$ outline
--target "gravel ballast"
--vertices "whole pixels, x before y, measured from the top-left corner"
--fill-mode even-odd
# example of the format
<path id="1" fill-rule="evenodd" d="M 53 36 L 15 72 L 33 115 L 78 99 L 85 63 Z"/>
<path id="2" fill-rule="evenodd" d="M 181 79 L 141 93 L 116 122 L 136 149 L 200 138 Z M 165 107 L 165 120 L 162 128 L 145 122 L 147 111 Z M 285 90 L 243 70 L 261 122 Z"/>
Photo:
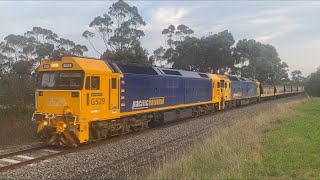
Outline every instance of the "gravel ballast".
<path id="1" fill-rule="evenodd" d="M 209 135 L 214 134 L 217 130 L 227 126 L 236 121 L 258 115 L 260 113 L 273 107 L 277 104 L 287 102 L 301 97 L 302 96 L 275 100 L 218 113 L 189 120 L 183 123 L 179 123 L 168 126 L 143 133 L 117 141 L 110 143 L 103 144 L 100 146 L 50 159 L 9 171 L 0 173 L 0 179 L 104 179 L 108 178 L 127 179 L 133 179 L 140 178 L 148 173 L 153 168 L 158 166 L 165 160 L 174 155 L 180 154 L 187 148 L 199 142 Z"/>

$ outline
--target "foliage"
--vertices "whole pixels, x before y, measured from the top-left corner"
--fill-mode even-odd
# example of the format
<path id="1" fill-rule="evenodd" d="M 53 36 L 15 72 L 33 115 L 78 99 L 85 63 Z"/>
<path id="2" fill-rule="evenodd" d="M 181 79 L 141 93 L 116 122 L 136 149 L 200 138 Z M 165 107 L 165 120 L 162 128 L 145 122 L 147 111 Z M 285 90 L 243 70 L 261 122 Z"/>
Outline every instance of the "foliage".
<path id="1" fill-rule="evenodd" d="M 302 85 L 303 81 L 304 81 L 304 77 L 302 76 L 302 72 L 299 70 L 295 70 L 291 72 L 292 79 L 292 83 L 295 85 Z"/>
<path id="2" fill-rule="evenodd" d="M 122 0 L 120 0 L 110 6 L 108 13 L 101 16 L 95 17 L 89 25 L 89 27 L 93 28 L 101 38 L 105 46 L 105 50 L 101 57 L 103 59 L 120 60 L 129 62 L 133 62 L 143 64 L 149 64 L 147 51 L 141 46 L 140 39 L 142 37 L 145 35 L 143 31 L 138 28 L 147 25 L 139 13 L 137 7 L 131 6 Z M 87 30 L 81 35 L 87 39 L 96 52 L 101 53 L 95 48 L 90 39 L 95 36 L 95 34 Z"/>
<path id="3" fill-rule="evenodd" d="M 149 60 L 150 64 L 154 65 L 158 65 L 155 63 L 158 63 L 160 67 L 164 67 L 165 65 L 166 62 L 167 64 L 166 58 L 165 60 L 164 55 L 166 51 L 161 45 L 158 49 L 154 50 L 153 55 L 149 57 Z"/>
<path id="4" fill-rule="evenodd" d="M 148 56 L 147 50 L 138 45 L 129 49 L 125 49 L 114 51 L 107 50 L 101 57 L 102 59 L 119 60 L 124 61 L 122 62 L 135 63 L 145 65 L 150 65 L 147 54 Z"/>
<path id="5" fill-rule="evenodd" d="M 155 65 L 158 65 L 164 68 L 165 64 L 172 64 L 172 60 L 170 63 L 170 59 L 173 58 L 176 49 L 175 49 L 177 45 L 181 44 L 181 42 L 185 41 L 185 38 L 190 36 L 190 35 L 194 33 L 194 31 L 187 26 L 183 24 L 179 24 L 177 28 L 173 25 L 171 25 L 167 28 L 163 29 L 162 34 L 163 36 L 164 34 L 165 41 L 165 45 L 166 49 L 161 46 L 157 49 L 154 51 L 152 56 L 150 56 L 149 61 Z"/>
<path id="6" fill-rule="evenodd" d="M 139 13 L 137 6 L 131 6 L 122 0 L 118 0 L 109 7 L 106 13 L 96 17 L 89 23 L 90 29 L 96 32 L 85 30 L 82 35 L 99 55 L 103 59 L 118 60 L 148 65 L 157 65 L 163 67 L 171 67 L 180 69 L 225 74 L 235 74 L 255 78 L 262 82 L 275 84 L 289 81 L 288 76 L 288 65 L 281 61 L 276 50 L 273 46 L 260 43 L 253 40 L 240 40 L 235 46 L 235 41 L 232 34 L 226 30 L 215 34 L 199 38 L 190 36 L 195 32 L 190 28 L 183 24 L 176 26 L 171 24 L 160 32 L 165 38 L 165 44 L 157 49 L 153 51 L 153 55 L 148 58 L 148 52 L 141 44 L 140 39 L 145 35 L 141 28 L 147 24 Z M 59 36 L 51 30 L 38 27 L 34 27 L 22 35 L 9 34 L 0 44 L 0 89 L 4 88 L 1 83 L 6 82 L 6 79 L 17 78 L 32 82 L 35 75 L 30 75 L 36 72 L 36 68 L 40 63 L 42 58 L 47 56 L 77 55 L 82 56 L 89 50 L 86 46 L 73 42 L 73 41 Z M 103 41 L 105 48 L 101 54 L 92 41 L 95 36 L 99 37 Z M 304 80 L 301 75 L 301 72 L 297 70 L 292 73 L 292 82 L 301 84 Z M 310 80 L 315 81 L 314 75 L 309 77 Z M 309 88 L 311 92 L 315 92 L 313 88 Z M 14 98 L 12 98 L 12 104 L 14 104 Z"/>
<path id="7" fill-rule="evenodd" d="M 33 96 L 35 89 L 35 72 L 40 63 L 42 58 L 46 56 L 78 55 L 83 56 L 84 52 L 88 51 L 87 47 L 83 45 L 77 44 L 70 40 L 69 39 L 61 38 L 50 30 L 39 27 L 33 27 L 33 29 L 23 34 L 25 35 L 17 35 L 11 34 L 5 37 L 4 40 L 0 44 L 0 103 L 4 106 L 10 105 L 23 106 L 32 104 L 34 100 Z"/>
<path id="8" fill-rule="evenodd" d="M 288 73 L 288 66 L 285 62 L 281 62 L 278 54 L 276 48 L 268 44 L 263 44 L 254 40 L 242 39 L 244 40 L 239 40 L 234 51 L 234 57 L 236 62 L 242 63 L 241 72 L 241 76 L 248 77 L 257 79 L 263 83 L 268 83 L 275 84 L 283 82 L 289 82 Z"/>
<path id="9" fill-rule="evenodd" d="M 308 93 L 309 94 L 313 96 L 318 96 L 319 98 L 320 94 L 320 68 L 318 68 L 316 72 L 310 73 L 312 74 L 308 76 L 304 82 L 304 83 L 306 90 Z"/>
<path id="10" fill-rule="evenodd" d="M 197 71 L 208 72 L 222 73 L 229 70 L 233 67 L 235 62 L 232 56 L 232 47 L 235 41 L 231 33 L 226 30 L 217 34 L 212 35 L 207 37 L 198 38 L 181 35 L 181 34 L 186 34 L 182 31 L 174 34 L 179 34 L 179 37 L 183 37 L 182 42 L 178 37 L 178 41 L 171 42 L 172 36 L 173 34 L 170 29 L 174 30 L 173 29 L 174 26 L 169 26 L 169 28 L 164 30 L 168 37 L 167 43 L 171 48 L 167 49 L 163 56 L 169 63 L 172 63 L 172 67 L 180 69 Z M 154 56 L 158 57 L 157 52 L 159 51 L 155 51 Z M 187 32 L 192 32 L 194 31 L 187 30 Z"/>
<path id="11" fill-rule="evenodd" d="M 195 32 L 185 25 L 179 25 L 177 29 L 174 25 L 171 25 L 162 31 L 163 36 L 164 34 L 167 49 L 163 48 L 162 46 L 154 51 L 153 55 L 148 59 L 156 65 L 164 66 L 163 63 L 171 64 L 173 68 L 196 71 L 236 75 L 240 75 L 257 79 L 262 82 L 276 84 L 285 82 L 289 82 L 288 73 L 288 65 L 280 59 L 276 50 L 273 46 L 260 43 L 253 40 L 242 39 L 234 46 L 235 41 L 231 33 L 226 30 L 213 35 L 200 38 L 189 36 Z"/>
<path id="12" fill-rule="evenodd" d="M 171 25 L 167 28 L 165 28 L 162 32 L 163 35 L 165 36 L 166 42 L 169 47 L 169 48 L 173 48 L 177 45 L 184 40 L 184 38 L 189 36 L 195 32 L 187 26 L 183 24 L 179 24 L 177 28 L 173 25 Z M 175 34 L 175 38 L 174 40 L 174 36 Z"/>

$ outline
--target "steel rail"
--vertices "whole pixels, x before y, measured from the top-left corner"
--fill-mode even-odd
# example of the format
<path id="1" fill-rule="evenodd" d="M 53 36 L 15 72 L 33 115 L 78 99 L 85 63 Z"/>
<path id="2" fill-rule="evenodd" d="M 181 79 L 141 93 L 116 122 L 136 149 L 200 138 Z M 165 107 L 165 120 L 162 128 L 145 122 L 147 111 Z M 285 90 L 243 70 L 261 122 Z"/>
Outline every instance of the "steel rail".
<path id="1" fill-rule="evenodd" d="M 117 136 L 112 137 L 108 139 L 104 139 L 83 145 L 76 148 L 74 147 L 65 147 L 42 145 L 22 150 L 0 155 L 0 160 L 4 158 L 15 157 L 13 156 L 21 155 L 44 149 L 50 149 L 54 151 L 60 151 L 58 152 L 41 156 L 33 159 L 27 160 L 12 164 L 7 165 L 0 167 L 0 172 L 3 172 L 21 167 L 26 165 L 44 160 L 74 152 L 77 152 L 97 147 L 102 145 L 114 143 L 126 138 L 133 137 L 150 132 L 151 131 L 158 130 L 175 125 L 181 124 L 192 121 L 197 121 L 198 118 L 203 117 L 219 115 L 224 113 L 224 112 L 241 109 L 249 106 L 253 106 L 261 103 L 265 103 L 273 100 L 268 100 L 266 101 L 262 101 L 258 103 L 254 103 L 233 108 L 217 111 L 203 115 L 195 117 L 190 117 L 176 121 L 171 122 L 158 126 L 151 128 L 144 129 L 134 132 Z M 144 151 L 114 162 L 112 162 L 116 164 L 121 161 L 125 161 L 142 154 L 164 145 L 169 144 L 180 139 L 183 139 L 202 132 L 213 127 L 208 127 L 203 129 L 202 129 L 192 133 L 169 141 L 161 144 L 152 148 L 145 150 Z M 218 126 L 224 123 L 227 123 L 227 121 L 220 121 L 222 122 L 217 122 L 212 126 Z M 289 96 L 284 98 L 274 99 L 274 100 L 278 100 L 287 98 L 295 96 Z M 300 93 L 296 95 L 301 95 Z"/>

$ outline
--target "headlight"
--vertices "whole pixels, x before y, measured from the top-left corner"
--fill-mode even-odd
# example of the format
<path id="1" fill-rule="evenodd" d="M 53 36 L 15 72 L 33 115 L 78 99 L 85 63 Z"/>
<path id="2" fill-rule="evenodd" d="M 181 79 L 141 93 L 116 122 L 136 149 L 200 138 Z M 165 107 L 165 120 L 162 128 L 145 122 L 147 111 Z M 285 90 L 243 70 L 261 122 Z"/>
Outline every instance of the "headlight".
<path id="1" fill-rule="evenodd" d="M 59 66 L 60 65 L 56 63 L 52 63 L 51 66 L 51 68 L 58 68 Z"/>

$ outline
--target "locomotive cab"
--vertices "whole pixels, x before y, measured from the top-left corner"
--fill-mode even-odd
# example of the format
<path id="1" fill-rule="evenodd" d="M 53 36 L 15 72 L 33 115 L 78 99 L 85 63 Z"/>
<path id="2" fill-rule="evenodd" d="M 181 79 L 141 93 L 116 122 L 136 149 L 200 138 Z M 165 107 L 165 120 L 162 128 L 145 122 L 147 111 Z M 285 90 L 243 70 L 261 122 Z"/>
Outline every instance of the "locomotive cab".
<path id="1" fill-rule="evenodd" d="M 109 67 L 107 62 L 100 60 L 94 60 L 90 61 L 77 57 L 63 57 L 59 59 L 44 59 L 39 68 L 39 87 L 36 92 L 35 96 L 36 100 L 36 110 L 32 118 L 37 124 L 37 133 L 38 137 L 46 140 L 48 144 L 57 145 L 71 145 L 76 146 L 81 143 L 89 141 L 89 123 L 93 121 L 112 119 L 119 117 L 119 88 L 120 74 L 115 72 Z"/>

